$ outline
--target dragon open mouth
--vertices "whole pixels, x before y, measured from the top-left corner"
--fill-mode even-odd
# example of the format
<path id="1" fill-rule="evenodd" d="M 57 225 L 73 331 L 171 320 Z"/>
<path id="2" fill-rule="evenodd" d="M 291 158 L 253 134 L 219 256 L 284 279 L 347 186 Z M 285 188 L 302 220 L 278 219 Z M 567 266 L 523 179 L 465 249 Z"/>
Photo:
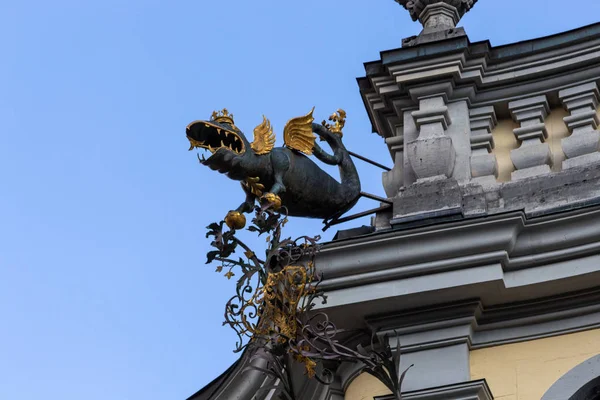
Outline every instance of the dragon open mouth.
<path id="1" fill-rule="evenodd" d="M 239 135 L 225 124 L 218 124 L 206 121 L 196 121 L 189 124 L 186 129 L 187 138 L 190 142 L 190 150 L 197 148 L 202 148 L 207 149 L 213 154 L 222 148 L 233 152 L 239 155 L 245 152 L 244 142 Z"/>

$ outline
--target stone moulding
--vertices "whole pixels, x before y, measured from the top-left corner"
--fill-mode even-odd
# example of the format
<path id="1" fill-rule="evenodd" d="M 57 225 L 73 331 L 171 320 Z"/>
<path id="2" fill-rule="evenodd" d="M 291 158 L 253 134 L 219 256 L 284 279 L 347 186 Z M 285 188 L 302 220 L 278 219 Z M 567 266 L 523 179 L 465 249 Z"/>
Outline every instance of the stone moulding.
<path id="1" fill-rule="evenodd" d="M 529 93 L 558 93 L 558 91 L 597 80 L 600 75 L 600 23 L 548 37 L 493 48 L 489 42 L 470 43 L 466 37 L 459 37 L 439 42 L 428 43 L 414 47 L 401 48 L 382 52 L 380 60 L 365 63 L 366 76 L 358 79 L 360 90 L 375 132 L 386 138 L 395 136 L 393 119 L 401 118 L 403 111 L 418 108 L 418 100 L 411 97 L 409 89 L 415 85 L 435 84 L 441 82 L 451 82 L 452 89 L 448 94 L 448 102 L 466 100 L 472 108 L 502 104 L 521 99 Z M 429 57 L 423 58 L 424 53 Z"/>
<path id="2" fill-rule="evenodd" d="M 479 381 L 474 381 L 422 390 L 418 391 L 403 393 L 403 399 L 408 400 L 489 400 L 493 400 L 494 398 L 488 385 L 485 380 L 477 380 Z M 393 400 L 393 397 L 387 396 L 379 396 L 374 398 L 374 400 Z"/>
<path id="3" fill-rule="evenodd" d="M 528 220 L 522 212 L 511 213 L 480 219 L 465 220 L 415 229 L 405 232 L 379 233 L 363 237 L 325 245 L 316 260 L 317 269 L 326 277 L 320 285 L 328 294 L 328 308 L 344 307 L 355 316 L 372 314 L 376 310 L 383 313 L 400 304 L 409 304 L 413 307 L 439 302 L 479 297 L 484 304 L 496 304 L 588 289 L 600 281 L 600 206 Z M 529 287 L 527 292 L 520 291 L 524 287 Z"/>
<path id="4" fill-rule="evenodd" d="M 516 271 L 564 260 L 595 254 L 600 250 L 600 206 L 591 208 L 575 210 L 561 214 L 537 218 L 530 218 L 520 211 L 482 218 L 476 218 L 419 228 L 408 231 L 390 231 L 328 244 L 324 246 L 316 261 L 316 265 L 327 276 L 320 285 L 324 290 L 336 289 L 395 279 L 405 278 L 479 265 L 500 264 L 504 271 Z"/>
<path id="5" fill-rule="evenodd" d="M 523 302 L 510 303 L 497 306 L 485 307 L 479 300 L 470 300 L 369 317 L 365 321 L 371 329 L 375 329 L 382 333 L 394 331 L 399 335 L 403 353 L 421 352 L 425 350 L 445 347 L 458 344 L 466 344 L 470 350 L 537 339 L 598 328 L 600 324 L 600 289 L 590 289 L 558 296 L 554 296 Z"/>

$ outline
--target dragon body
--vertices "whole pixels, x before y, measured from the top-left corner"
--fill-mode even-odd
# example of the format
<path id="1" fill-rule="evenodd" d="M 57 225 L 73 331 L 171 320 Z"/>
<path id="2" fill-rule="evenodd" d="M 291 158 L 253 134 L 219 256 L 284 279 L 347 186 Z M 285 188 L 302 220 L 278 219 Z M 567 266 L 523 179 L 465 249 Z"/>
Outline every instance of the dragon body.
<path id="1" fill-rule="evenodd" d="M 235 180 L 241 181 L 247 198 L 234 212 L 239 214 L 252 212 L 256 201 L 269 202 L 286 207 L 288 215 L 313 218 L 320 218 L 326 221 L 335 220 L 355 205 L 359 198 L 361 189 L 359 177 L 350 155 L 342 143 L 342 136 L 339 121 L 344 119 L 334 115 L 329 119 L 336 121 L 336 126 L 332 127 L 325 123 L 319 124 L 313 122 L 312 111 L 307 115 L 289 120 L 284 129 L 285 147 L 274 147 L 275 136 L 267 119 L 254 129 L 254 140 L 252 144 L 235 125 L 232 117 L 226 109 L 219 113 L 214 113 L 210 121 L 194 121 L 187 126 L 186 133 L 191 145 L 190 149 L 197 148 L 207 149 L 212 153 L 209 158 L 200 160 L 202 164 Z M 340 167 L 340 183 L 318 166 L 308 155 L 313 155 L 322 162 Z M 332 150 L 331 154 L 322 149 L 316 142 L 316 136 L 328 143 Z"/>

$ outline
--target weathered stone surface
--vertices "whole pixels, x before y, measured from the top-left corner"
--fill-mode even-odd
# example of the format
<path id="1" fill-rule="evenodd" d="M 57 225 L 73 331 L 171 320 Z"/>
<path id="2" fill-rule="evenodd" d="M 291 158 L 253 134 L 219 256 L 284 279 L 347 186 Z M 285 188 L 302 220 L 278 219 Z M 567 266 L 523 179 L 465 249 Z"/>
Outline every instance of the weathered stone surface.
<path id="1" fill-rule="evenodd" d="M 465 217 L 489 215 L 521 210 L 528 215 L 541 215 L 557 210 L 580 207 L 586 205 L 600 203 L 600 158 L 595 161 L 589 160 L 558 173 L 550 173 L 541 166 L 515 172 L 521 174 L 515 180 L 503 183 L 487 180 L 474 180 L 459 182 L 453 179 L 436 178 L 424 179 L 402 189 L 394 199 L 393 213 L 391 222 L 392 226 L 408 222 L 443 216 L 459 214 Z M 377 223 L 381 230 L 386 226 L 382 216 Z M 541 168 L 537 172 L 534 168 Z"/>
<path id="2" fill-rule="evenodd" d="M 485 180 L 482 183 L 476 182 L 461 187 L 462 197 L 462 212 L 465 217 L 473 217 L 487 214 L 488 210 L 486 195 L 486 189 Z"/>
<path id="3" fill-rule="evenodd" d="M 550 172 L 551 155 L 549 145 L 546 143 L 541 143 L 531 140 L 522 143 L 521 147 L 511 151 L 511 159 L 517 170 L 512 173 L 512 178 L 516 179 Z"/>
<path id="4" fill-rule="evenodd" d="M 566 169 L 578 167 L 583 167 L 589 164 L 594 164 L 600 162 L 600 152 L 595 152 L 593 153 L 585 154 L 574 158 L 563 161 L 563 169 Z"/>
<path id="5" fill-rule="evenodd" d="M 438 94 L 419 99 L 419 110 L 411 112 L 412 118 L 419 133 L 416 139 L 407 142 L 406 151 L 408 160 L 418 180 L 439 176 L 451 177 L 454 169 L 456 152 L 451 138 L 445 132 L 452 123 L 449 110 L 445 103 L 444 95 Z"/>
<path id="6" fill-rule="evenodd" d="M 439 136 L 437 137 L 419 138 L 407 144 L 407 155 L 412 168 L 418 179 L 425 179 L 431 177 L 440 176 L 451 177 L 454 168 L 455 156 L 455 151 L 452 143 L 452 139 L 446 136 Z"/>
<path id="7" fill-rule="evenodd" d="M 575 133 L 571 136 L 563 139 L 562 144 L 563 150 L 566 156 L 571 159 L 599 151 L 600 145 L 600 132 L 590 129 L 588 130 Z"/>
<path id="8" fill-rule="evenodd" d="M 399 194 L 394 200 L 392 224 L 412 221 L 422 219 L 460 213 L 462 209 L 462 195 L 457 181 L 453 179 L 446 179 L 441 177 L 420 180 L 413 184 L 400 190 Z"/>

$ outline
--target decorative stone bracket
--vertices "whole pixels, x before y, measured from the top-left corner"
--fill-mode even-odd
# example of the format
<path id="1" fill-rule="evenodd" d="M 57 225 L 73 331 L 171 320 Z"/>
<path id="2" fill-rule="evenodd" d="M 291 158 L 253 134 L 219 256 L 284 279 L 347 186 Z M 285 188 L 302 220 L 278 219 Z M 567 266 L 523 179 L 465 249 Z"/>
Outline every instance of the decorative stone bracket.
<path id="1" fill-rule="evenodd" d="M 564 121 L 572 135 L 562 139 L 562 147 L 567 159 L 563 163 L 563 169 L 566 169 L 595 162 L 600 161 L 600 133 L 596 129 L 600 122 L 596 111 L 600 102 L 600 95 L 597 84 L 594 82 L 559 91 L 559 97 L 563 103 L 564 107 L 570 112 L 570 116 L 564 118 Z"/>
<path id="2" fill-rule="evenodd" d="M 542 95 L 511 102 L 509 104 L 509 109 L 515 121 L 521 126 L 513 131 L 516 137 L 521 143 L 520 147 L 511 151 L 511 159 L 516 169 L 512 174 L 512 179 L 515 180 L 543 174 L 550 173 L 551 155 L 549 145 L 543 141 L 549 136 L 544 122 L 550 110 L 546 96 Z"/>
<path id="3" fill-rule="evenodd" d="M 445 135 L 445 131 L 451 123 L 450 115 L 442 95 L 419 99 L 420 109 L 411 113 L 420 134 L 417 139 L 407 143 L 407 155 L 411 166 L 415 173 L 417 180 L 436 177 L 450 178 L 454 169 L 455 157 L 455 151 L 451 138 Z"/>
<path id="4" fill-rule="evenodd" d="M 493 106 L 487 106 L 470 110 L 471 139 L 471 147 L 472 151 L 471 160 L 471 174 L 473 179 L 478 181 L 490 183 L 496 183 L 497 169 L 497 161 L 495 155 L 491 154 L 494 144 L 492 133 L 497 124 L 497 118 Z"/>

